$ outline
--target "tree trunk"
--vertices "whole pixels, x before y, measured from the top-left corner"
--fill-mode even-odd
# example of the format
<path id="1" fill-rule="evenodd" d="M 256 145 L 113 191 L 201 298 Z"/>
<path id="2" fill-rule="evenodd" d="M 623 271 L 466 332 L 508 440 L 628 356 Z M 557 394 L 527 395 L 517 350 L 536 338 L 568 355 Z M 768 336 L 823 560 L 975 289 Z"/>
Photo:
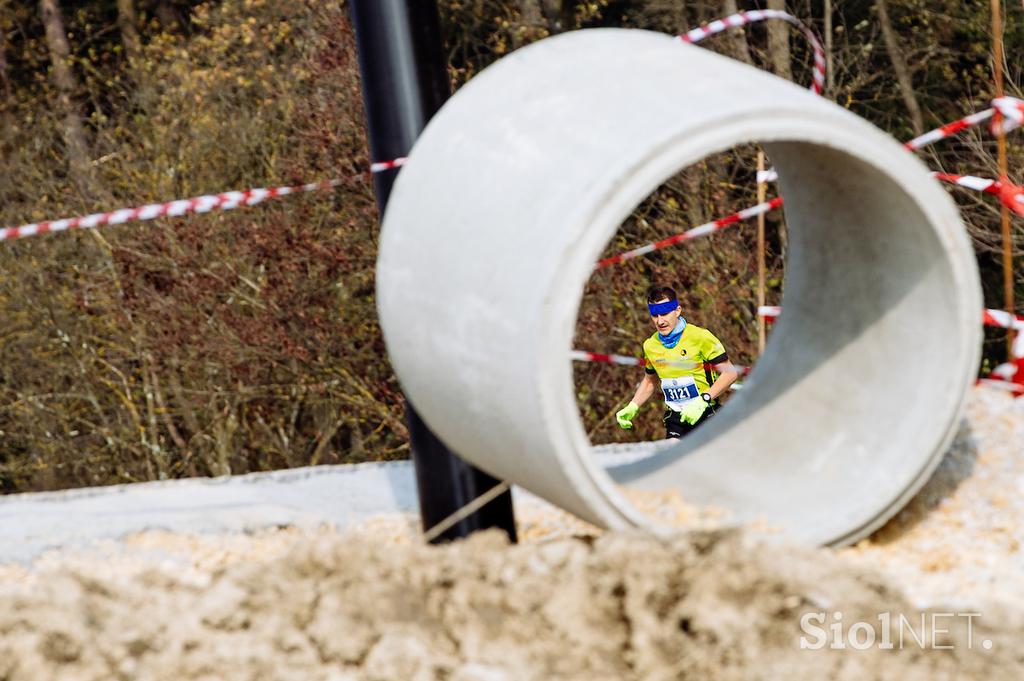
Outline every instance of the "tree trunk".
<path id="1" fill-rule="evenodd" d="M 792 80 L 791 55 L 789 40 L 790 28 L 786 22 L 778 20 L 767 21 L 769 59 L 772 63 L 772 68 L 775 74 L 787 80 Z M 767 0 L 767 9 L 786 11 L 785 0 Z"/>
<path id="2" fill-rule="evenodd" d="M 9 66 L 6 57 L 7 43 L 6 34 L 0 26 L 0 87 L 2 91 L 4 102 L 9 102 L 12 94 L 9 77 Z"/>
<path id="3" fill-rule="evenodd" d="M 517 49 L 543 36 L 546 23 L 542 13 L 540 0 L 518 0 L 519 16 L 518 22 L 512 25 L 509 31 L 513 49 Z"/>
<path id="4" fill-rule="evenodd" d="M 706 220 L 705 212 L 703 206 L 703 196 L 704 184 L 708 174 L 706 163 L 701 163 L 690 167 L 683 171 L 683 184 L 685 189 L 686 199 L 685 205 L 688 220 L 693 227 L 704 224 Z"/>
<path id="5" fill-rule="evenodd" d="M 574 29 L 575 4 L 574 0 L 539 0 L 544 15 L 547 21 L 549 31 L 551 35 Z"/>
<path id="6" fill-rule="evenodd" d="M 679 35 L 689 28 L 687 20 L 686 9 L 686 3 L 682 0 L 671 3 L 673 26 L 673 31 Z"/>
<path id="7" fill-rule="evenodd" d="M 89 152 L 80 109 L 74 101 L 74 94 L 77 88 L 77 83 L 70 65 L 70 50 L 63 21 L 57 0 L 39 0 L 40 12 L 45 28 L 46 39 L 51 61 L 51 73 L 58 95 L 58 110 L 63 118 L 63 134 L 71 175 L 82 191 L 88 189 L 90 182 Z"/>
<path id="8" fill-rule="evenodd" d="M 171 32 L 177 30 L 181 25 L 178 14 L 173 7 L 170 0 L 156 0 L 155 9 L 155 14 L 161 26 L 165 32 Z"/>
<path id="9" fill-rule="evenodd" d="M 6 144 L 11 140 L 10 130 L 13 117 L 11 111 L 13 107 L 12 92 L 9 76 L 9 67 L 6 57 L 7 43 L 6 34 L 0 26 L 0 94 L 3 98 L 0 102 L 0 135 L 4 141 L 0 143 L 0 158 L 4 157 Z"/>
<path id="10" fill-rule="evenodd" d="M 141 54 L 141 41 L 138 29 L 138 22 L 135 4 L 135 0 L 117 0 L 118 20 L 118 26 L 121 33 L 123 43 L 130 63 L 137 63 Z"/>
<path id="11" fill-rule="evenodd" d="M 893 29 L 889 17 L 885 0 L 876 0 L 876 6 L 881 29 L 888 54 L 893 65 L 900 91 L 910 117 L 915 135 L 921 135 L 924 129 L 921 111 L 913 86 L 909 67 L 900 49 L 898 39 Z"/>
<path id="12" fill-rule="evenodd" d="M 733 50 L 735 58 L 748 64 L 752 64 L 753 62 L 744 30 L 741 28 L 733 28 L 728 31 L 733 42 Z M 738 9 L 736 0 L 724 0 L 722 12 L 724 16 L 728 16 L 738 13 Z"/>
<path id="13" fill-rule="evenodd" d="M 520 15 L 520 19 L 523 24 L 528 27 L 537 27 L 542 26 L 544 21 L 540 0 L 519 0 Z"/>
<path id="14" fill-rule="evenodd" d="M 824 46 L 826 58 L 826 93 L 834 92 L 835 80 L 833 62 L 833 15 L 832 0 L 824 0 Z"/>
<path id="15" fill-rule="evenodd" d="M 686 28 L 692 28 L 696 26 L 702 26 L 716 17 L 717 7 L 709 8 L 708 3 L 702 0 L 695 2 L 687 2 L 680 0 L 667 0 L 670 6 L 678 4 L 683 6 L 684 11 L 689 10 L 689 14 L 694 17 L 695 23 L 691 25 L 686 26 Z"/>

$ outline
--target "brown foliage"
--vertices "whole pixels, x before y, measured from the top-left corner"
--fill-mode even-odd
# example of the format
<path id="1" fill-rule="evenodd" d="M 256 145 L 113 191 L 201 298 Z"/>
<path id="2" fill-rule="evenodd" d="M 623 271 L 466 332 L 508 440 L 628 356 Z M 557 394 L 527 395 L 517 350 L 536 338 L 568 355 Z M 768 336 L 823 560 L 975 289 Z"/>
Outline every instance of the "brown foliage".
<path id="1" fill-rule="evenodd" d="M 256 209 L 181 218 L 6 244 L 0 303 L 6 323 L 5 346 L 23 359 L 3 368 L 0 464 L 8 488 L 21 489 L 240 472 L 317 463 L 389 458 L 406 448 L 400 401 L 376 324 L 373 296 L 376 214 L 371 189 L 362 172 L 366 158 L 354 41 L 344 9 L 312 3 L 227 2 L 197 9 L 191 38 L 160 34 L 149 41 L 133 73 L 138 85 L 93 134 L 106 159 L 97 172 L 123 205 L 238 187 L 282 184 L 344 175 L 352 181 L 333 192 L 295 197 Z M 50 177 L 18 203 L 39 205 L 49 214 L 99 209 L 45 198 L 62 190 Z M 13 169 L 17 186 L 47 163 L 37 155 Z"/>
<path id="2" fill-rule="evenodd" d="M 64 88 L 81 111 L 89 154 L 86 185 L 103 188 L 96 196 L 70 180 L 61 114 L 50 105 L 61 94 L 47 76 L 49 58 L 44 27 L 32 4 L 0 4 L 0 73 L 7 96 L 0 105 L 0 222 L 15 224 L 232 189 L 347 177 L 352 181 L 333 191 L 293 197 L 247 209 L 7 242 L 0 249 L 0 344 L 9 360 L 0 367 L 0 488 L 12 491 L 251 471 L 319 463 L 376 460 L 404 456 L 407 448 L 400 393 L 387 361 L 373 306 L 377 216 L 370 183 L 356 55 L 346 7 L 317 1 L 227 0 L 205 2 L 139 3 L 139 45 L 123 45 L 117 3 L 64 3 L 75 83 Z M 914 126 L 902 103 L 912 87 L 926 128 L 981 108 L 989 96 L 985 7 L 948 0 L 887 0 L 888 17 L 907 65 L 902 84 L 894 77 L 873 2 L 835 3 L 832 62 L 837 66 L 828 96 L 903 139 Z M 594 275 L 581 304 L 576 344 L 581 349 L 635 355 L 650 330 L 641 294 L 653 280 L 679 288 L 688 320 L 714 330 L 740 364 L 756 360 L 754 236 L 749 224 Z M 716 0 L 440 0 L 454 84 L 458 86 L 512 49 L 560 31 L 604 24 L 675 32 L 751 3 Z M 755 203 L 754 146 L 711 157 L 677 175 L 641 203 L 608 248 L 608 254 L 660 238 Z M 574 368 L 583 422 L 595 441 L 658 436 L 661 424 L 652 414 L 638 420 L 641 430 L 623 434 L 610 417 L 632 393 L 639 370 L 584 364 Z M 998 306 L 998 211 L 990 198 L 956 192 L 975 240 L 990 305 Z M 935 169 L 994 176 L 992 138 L 977 130 L 923 154 Z M 773 61 L 766 28 L 748 27 L 743 51 L 735 33 L 710 40 L 705 47 L 741 56 L 766 69 Z M 769 218 L 769 304 L 778 302 L 783 284 L 784 230 L 774 215 Z M 788 28 L 795 80 L 807 81 L 810 56 L 802 40 Z M 820 25 L 819 3 L 788 2 L 789 10 Z M 1023 39 L 1008 15 L 1007 51 L 1014 55 Z M 1024 162 L 1019 146 L 1011 145 L 1011 169 Z"/>

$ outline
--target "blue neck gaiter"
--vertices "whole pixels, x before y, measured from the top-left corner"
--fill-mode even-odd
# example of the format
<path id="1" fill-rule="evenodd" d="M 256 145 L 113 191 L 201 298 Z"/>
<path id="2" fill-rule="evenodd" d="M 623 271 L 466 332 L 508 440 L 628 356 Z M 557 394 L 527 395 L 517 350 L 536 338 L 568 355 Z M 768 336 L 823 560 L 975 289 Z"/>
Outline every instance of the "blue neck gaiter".
<path id="1" fill-rule="evenodd" d="M 663 346 L 669 349 L 673 348 L 676 346 L 684 331 L 687 323 L 685 319 L 680 317 L 675 328 L 667 335 L 664 335 L 658 332 L 658 337 Z"/>

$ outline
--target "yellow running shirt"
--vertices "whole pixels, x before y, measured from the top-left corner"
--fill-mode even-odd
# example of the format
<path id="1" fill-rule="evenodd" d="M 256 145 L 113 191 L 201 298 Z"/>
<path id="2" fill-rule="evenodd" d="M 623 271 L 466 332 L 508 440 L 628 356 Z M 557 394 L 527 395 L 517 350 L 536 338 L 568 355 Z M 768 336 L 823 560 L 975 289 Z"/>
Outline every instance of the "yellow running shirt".
<path id="1" fill-rule="evenodd" d="M 666 407 L 678 412 L 688 400 L 699 397 L 702 392 L 706 392 L 717 377 L 716 373 L 703 365 L 720 363 L 728 360 L 723 344 L 707 329 L 688 323 L 674 348 L 669 349 L 662 344 L 656 332 L 643 343 L 646 374 L 656 374 L 660 378 Z"/>

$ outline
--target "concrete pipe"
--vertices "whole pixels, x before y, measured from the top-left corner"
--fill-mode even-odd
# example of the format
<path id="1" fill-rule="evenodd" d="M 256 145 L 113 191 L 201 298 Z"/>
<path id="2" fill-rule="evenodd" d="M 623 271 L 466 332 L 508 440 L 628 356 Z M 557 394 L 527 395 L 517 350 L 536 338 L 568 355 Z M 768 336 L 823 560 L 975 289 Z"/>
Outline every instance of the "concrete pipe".
<path id="1" fill-rule="evenodd" d="M 789 82 L 659 33 L 603 28 L 564 34 L 519 50 L 482 72 L 452 98 L 427 127 L 397 180 L 384 221 L 377 275 L 379 313 L 389 354 L 404 390 L 433 429 L 452 449 L 492 475 L 507 479 L 599 526 L 658 528 L 623 496 L 619 484 L 650 490 L 677 489 L 687 501 L 726 507 L 736 522 L 762 520 L 800 541 L 839 546 L 865 536 L 897 512 L 928 479 L 954 435 L 979 360 L 981 294 L 974 257 L 957 209 L 919 160 L 871 124 Z M 753 375 L 720 415 L 690 437 L 637 462 L 605 470 L 594 462 L 576 404 L 569 358 L 580 299 L 597 257 L 638 203 L 672 175 L 711 154 L 750 142 L 761 142 L 778 170 L 790 237 L 783 311 Z"/>

